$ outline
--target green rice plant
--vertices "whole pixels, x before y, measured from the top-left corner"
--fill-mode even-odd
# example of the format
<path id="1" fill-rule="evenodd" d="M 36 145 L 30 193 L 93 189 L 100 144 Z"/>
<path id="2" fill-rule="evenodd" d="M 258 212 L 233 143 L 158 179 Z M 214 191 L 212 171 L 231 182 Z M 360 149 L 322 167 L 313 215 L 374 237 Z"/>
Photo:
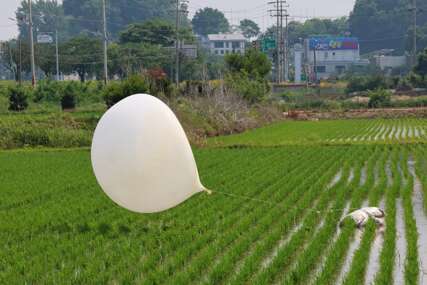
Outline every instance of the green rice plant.
<path id="1" fill-rule="evenodd" d="M 392 186 L 385 191 L 385 213 L 386 211 L 385 224 L 386 228 L 385 229 L 383 246 L 380 255 L 380 263 L 379 270 L 375 278 L 375 284 L 382 284 L 384 285 L 393 283 L 393 271 L 395 266 L 396 242 L 396 201 L 401 185 L 401 178 L 400 174 L 397 169 L 397 165 L 393 162 L 391 165 L 391 170 L 393 177 L 393 182 Z M 395 150 L 392 151 L 395 153 Z"/>
<path id="2" fill-rule="evenodd" d="M 347 252 L 351 242 L 353 239 L 355 231 L 354 223 L 345 223 L 334 243 L 331 247 L 327 256 L 324 261 L 324 265 L 319 275 L 315 279 L 314 284 L 334 284 L 343 264 Z M 381 148 L 376 148 L 373 155 L 369 159 L 367 165 L 367 177 L 366 182 L 362 187 L 357 187 L 357 184 L 353 184 L 353 188 L 351 197 L 350 210 L 359 208 L 364 198 L 368 194 L 370 189 L 374 186 L 375 182 L 374 172 L 376 167 L 381 167 L 384 162 L 384 158 L 379 159 L 378 156 L 381 151 Z M 385 181 L 382 174 L 380 174 L 380 180 Z M 384 157 L 384 153 L 381 155 Z"/>
<path id="3" fill-rule="evenodd" d="M 300 189 L 304 189 L 305 183 L 296 189 L 291 187 L 292 182 L 290 182 L 289 186 L 292 190 L 292 194 L 289 198 L 291 199 L 280 208 L 282 212 L 283 211 L 292 205 L 292 201 L 294 201 L 300 197 L 297 190 Z M 197 267 L 192 267 L 190 271 L 186 273 L 179 278 L 179 283 L 183 283 L 187 282 L 196 276 L 196 274 L 202 274 L 199 268 L 196 270 Z M 199 265 L 207 268 L 208 264 L 207 260 L 212 260 L 209 258 L 204 256 L 203 262 L 198 263 Z M 273 222 L 278 213 L 270 213 L 268 219 L 269 223 Z M 255 236 L 265 232 L 265 228 L 258 228 L 258 232 Z M 306 182 L 309 186 L 313 178 L 316 179 L 316 174 L 312 173 L 312 178 Z M 212 254 L 213 256 L 216 252 L 212 250 L 219 250 L 219 248 L 214 248 L 209 252 L 208 250 L 207 254 Z M 262 205 L 261 212 L 265 212 L 263 208 L 264 206 L 268 207 L 268 205 Z M 231 241 L 236 239 L 232 237 L 227 237 Z M 278 194 L 280 198 L 283 195 L 279 191 Z M 254 215 L 259 216 L 259 212 L 255 212 Z M 323 168 L 317 170 L 320 174 Z M 225 241 L 226 245 L 228 243 L 226 239 Z M 304 176 L 297 176 L 301 178 Z M 252 237 L 253 235 L 248 236 Z M 222 267 L 217 267 L 220 268 Z M 175 281 L 176 283 L 176 278 Z"/>
<path id="4" fill-rule="evenodd" d="M 359 284 L 363 283 L 367 265 L 367 261 L 369 260 L 370 249 L 376 234 L 376 224 L 371 219 L 366 226 L 364 230 L 363 236 L 359 247 L 355 253 L 352 261 L 351 268 L 344 281 L 343 284 L 347 285 L 350 284 Z"/>
<path id="5" fill-rule="evenodd" d="M 287 272 L 283 270 L 285 266 L 289 266 L 289 263 L 292 258 L 288 256 L 299 249 L 295 246 L 300 242 L 306 242 L 303 238 L 305 233 L 309 235 L 313 233 L 306 229 L 313 229 L 315 224 L 318 224 L 318 220 L 316 220 L 316 217 L 307 217 L 307 227 L 305 223 L 302 228 L 299 232 L 302 236 L 295 234 L 293 238 L 289 241 L 288 245 L 284 247 L 282 251 L 279 251 L 278 256 L 275 258 L 270 266 L 264 270 L 256 277 L 255 282 L 257 284 L 261 284 L 270 283 L 274 281 L 278 277 L 275 275 L 283 276 Z M 357 180 L 358 175 L 356 175 L 356 179 L 353 180 L 352 184 L 356 186 L 359 182 L 358 178 Z M 341 201 L 339 204 L 342 208 L 346 204 Z M 356 173 L 360 173 L 360 163 L 357 169 Z M 344 191 L 340 191 L 344 194 L 344 198 L 348 192 Z"/>
<path id="6" fill-rule="evenodd" d="M 407 245 L 407 254 L 405 264 L 405 284 L 417 284 L 418 280 L 419 273 L 418 246 L 418 236 L 417 227 L 414 215 L 412 204 L 412 198 L 414 182 L 414 177 L 410 175 L 407 167 L 408 158 L 407 149 L 404 149 L 401 164 L 406 181 L 406 185 L 401 191 L 403 202 L 404 214 L 406 239 Z"/>

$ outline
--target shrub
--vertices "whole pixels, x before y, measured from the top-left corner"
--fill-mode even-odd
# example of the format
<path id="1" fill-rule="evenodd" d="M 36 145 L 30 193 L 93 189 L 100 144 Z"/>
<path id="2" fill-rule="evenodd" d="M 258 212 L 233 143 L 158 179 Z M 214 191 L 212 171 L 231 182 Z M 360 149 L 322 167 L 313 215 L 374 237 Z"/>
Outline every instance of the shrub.
<path id="1" fill-rule="evenodd" d="M 422 76 L 419 75 L 415 73 L 411 72 L 408 76 L 408 80 L 413 87 L 419 88 L 423 88 L 427 87 L 427 80 L 423 80 Z"/>
<path id="2" fill-rule="evenodd" d="M 63 110 L 70 109 L 74 109 L 76 106 L 76 99 L 78 91 L 77 90 L 75 87 L 75 85 L 71 83 L 69 83 L 64 89 L 62 93 L 61 100 L 61 106 Z"/>
<path id="3" fill-rule="evenodd" d="M 13 87 L 10 87 L 8 91 L 9 93 L 9 110 L 12 111 L 21 111 L 25 110 L 28 106 L 28 93 L 26 89 L 25 91 L 25 88 L 21 86 L 17 86 Z"/>
<path id="4" fill-rule="evenodd" d="M 391 104 L 391 93 L 383 89 L 378 89 L 374 91 L 370 91 L 369 94 L 370 99 L 368 105 L 369 108 L 374 108 L 389 107 Z"/>
<path id="5" fill-rule="evenodd" d="M 234 73 L 236 74 L 230 74 L 226 76 L 225 83 L 228 88 L 238 95 L 242 97 L 251 103 L 254 103 L 262 101 L 269 90 L 268 83 L 263 80 L 251 80 L 248 76 L 244 74 Z"/>
<path id="6" fill-rule="evenodd" d="M 360 76 L 352 77 L 349 81 L 346 89 L 346 93 L 360 92 L 365 91 L 381 89 L 387 89 L 388 87 L 387 81 L 386 81 L 385 77 L 381 76 L 382 75 L 378 75 L 376 76 L 370 76 L 368 77 L 364 76 Z"/>
<path id="7" fill-rule="evenodd" d="M 37 86 L 34 91 L 34 102 L 41 102 L 43 101 L 48 102 L 52 102 L 56 103 L 60 102 L 61 98 L 61 93 L 63 88 L 63 84 L 60 82 L 48 80 L 41 80 L 37 85 Z"/>
<path id="8" fill-rule="evenodd" d="M 105 88 L 104 93 L 104 100 L 108 107 L 111 107 L 118 102 L 123 99 L 134 94 L 142 93 L 146 93 L 149 89 L 149 84 L 140 76 L 132 76 L 127 79 L 123 81 L 119 82 L 112 82 Z"/>
<path id="9" fill-rule="evenodd" d="M 398 83 L 396 87 L 397 90 L 400 91 L 408 91 L 412 90 L 412 85 L 409 79 L 407 78 L 400 78 Z"/>

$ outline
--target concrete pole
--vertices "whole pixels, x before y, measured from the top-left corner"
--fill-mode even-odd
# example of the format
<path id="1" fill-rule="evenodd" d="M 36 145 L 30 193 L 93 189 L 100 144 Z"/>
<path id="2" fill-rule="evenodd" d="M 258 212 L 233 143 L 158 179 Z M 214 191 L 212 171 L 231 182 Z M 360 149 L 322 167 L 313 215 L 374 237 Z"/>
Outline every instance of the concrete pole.
<path id="1" fill-rule="evenodd" d="M 58 32 L 56 29 L 55 33 L 56 47 L 56 80 L 58 81 L 60 80 L 59 63 L 59 54 L 58 37 Z"/>
<path id="2" fill-rule="evenodd" d="M 414 25 L 413 30 L 414 28 L 413 41 L 413 65 L 415 66 L 417 63 L 417 1 L 415 0 L 413 0 L 413 17 Z"/>
<path id="3" fill-rule="evenodd" d="M 103 9 L 103 27 L 104 47 L 104 84 L 106 85 L 108 82 L 108 56 L 107 52 L 108 52 L 107 48 L 108 43 L 107 32 L 106 11 L 106 0 L 104 0 L 102 1 Z"/>
<path id="4" fill-rule="evenodd" d="M 179 18 L 180 9 L 179 4 L 180 6 L 180 0 L 176 0 L 176 30 L 175 49 L 175 57 L 176 55 L 175 62 L 175 82 L 177 87 L 179 86 L 179 82 L 180 78 L 179 73 L 180 60 L 179 55 L 180 57 L 179 50 L 179 32 L 180 16 Z"/>
<path id="5" fill-rule="evenodd" d="M 28 0 L 29 10 L 29 30 L 30 42 L 31 58 L 31 62 L 32 82 L 32 86 L 35 87 L 36 85 L 36 77 L 35 64 L 34 45 L 33 31 L 32 12 L 32 1 L 30 0 Z"/>

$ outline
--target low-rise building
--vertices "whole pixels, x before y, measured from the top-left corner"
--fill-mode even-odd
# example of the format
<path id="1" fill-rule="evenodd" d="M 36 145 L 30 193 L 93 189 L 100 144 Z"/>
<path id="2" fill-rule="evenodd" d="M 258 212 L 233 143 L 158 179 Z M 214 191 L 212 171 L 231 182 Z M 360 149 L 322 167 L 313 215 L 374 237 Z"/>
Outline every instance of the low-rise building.
<path id="1" fill-rule="evenodd" d="M 212 34 L 208 35 L 207 40 L 207 45 L 211 53 L 216 55 L 223 56 L 226 54 L 235 53 L 239 53 L 243 54 L 245 51 L 247 40 L 242 34 L 234 33 L 236 34 Z"/>
<path id="2" fill-rule="evenodd" d="M 383 55 L 379 55 L 374 57 L 377 65 L 379 66 L 381 70 L 386 71 L 390 71 L 396 68 L 404 67 L 408 64 L 408 60 L 406 56 L 399 56 Z"/>
<path id="3" fill-rule="evenodd" d="M 305 40 L 305 61 L 309 68 L 312 80 L 326 79 L 335 76 L 339 76 L 348 70 L 351 66 L 358 65 L 368 65 L 369 61 L 360 59 L 360 48 L 358 39 L 351 37 L 340 37 L 320 36 L 318 37 L 312 37 Z"/>

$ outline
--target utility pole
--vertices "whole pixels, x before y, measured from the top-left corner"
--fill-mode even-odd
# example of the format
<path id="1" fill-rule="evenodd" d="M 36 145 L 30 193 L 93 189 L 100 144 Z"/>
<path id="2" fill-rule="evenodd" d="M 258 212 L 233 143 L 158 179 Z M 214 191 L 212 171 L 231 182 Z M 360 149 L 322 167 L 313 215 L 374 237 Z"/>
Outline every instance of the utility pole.
<path id="1" fill-rule="evenodd" d="M 279 10 L 280 32 L 279 36 L 280 50 L 280 62 L 279 75 L 280 83 L 283 82 L 284 61 L 284 42 L 283 19 L 283 3 L 282 1 L 278 1 Z"/>
<path id="2" fill-rule="evenodd" d="M 314 76 L 314 83 L 317 84 L 317 56 L 316 54 L 317 48 L 316 44 L 313 49 L 313 53 L 314 59 L 313 57 L 314 62 L 313 66 Z"/>
<path id="3" fill-rule="evenodd" d="M 413 0 L 413 8 L 412 6 L 413 12 L 413 28 L 414 32 L 413 37 L 413 66 L 415 66 L 417 62 L 417 1 L 415 0 Z"/>
<path id="4" fill-rule="evenodd" d="M 177 87 L 178 87 L 180 80 L 180 56 L 182 47 L 182 43 L 180 42 L 179 35 L 181 13 L 187 13 L 188 1 L 189 0 L 176 0 L 176 25 L 175 46 L 175 82 Z"/>
<path id="5" fill-rule="evenodd" d="M 56 80 L 58 81 L 60 80 L 59 67 L 59 55 L 58 38 L 58 32 L 56 29 L 55 33 L 56 51 Z"/>
<path id="6" fill-rule="evenodd" d="M 106 85 L 108 82 L 108 56 L 107 51 L 108 53 L 107 47 L 108 43 L 107 32 L 106 11 L 106 0 L 102 0 L 103 10 L 103 28 L 104 48 L 104 84 Z"/>
<path id="7" fill-rule="evenodd" d="M 287 9 L 285 12 L 285 52 L 284 50 L 285 56 L 285 81 L 289 81 L 289 40 L 288 38 L 289 34 L 288 25 L 288 21 L 289 15 Z"/>
<path id="8" fill-rule="evenodd" d="M 29 10 L 29 30 L 30 42 L 31 58 L 31 62 L 32 82 L 32 86 L 35 87 L 36 85 L 36 79 L 35 66 L 34 47 L 33 31 L 32 12 L 32 1 L 30 0 L 28 0 Z"/>
<path id="9" fill-rule="evenodd" d="M 176 0 L 176 29 L 175 48 L 175 81 L 177 88 L 179 85 L 179 70 L 180 60 L 179 55 L 180 57 L 179 46 L 179 34 L 180 14 L 180 0 Z"/>
<path id="10" fill-rule="evenodd" d="M 288 7 L 287 0 L 276 0 L 267 3 L 274 6 L 274 9 L 270 10 L 272 17 L 276 17 L 276 60 L 275 64 L 276 74 L 276 83 L 280 83 L 283 81 L 286 62 L 286 48 L 284 40 L 283 18 L 288 16 L 286 8 Z"/>

